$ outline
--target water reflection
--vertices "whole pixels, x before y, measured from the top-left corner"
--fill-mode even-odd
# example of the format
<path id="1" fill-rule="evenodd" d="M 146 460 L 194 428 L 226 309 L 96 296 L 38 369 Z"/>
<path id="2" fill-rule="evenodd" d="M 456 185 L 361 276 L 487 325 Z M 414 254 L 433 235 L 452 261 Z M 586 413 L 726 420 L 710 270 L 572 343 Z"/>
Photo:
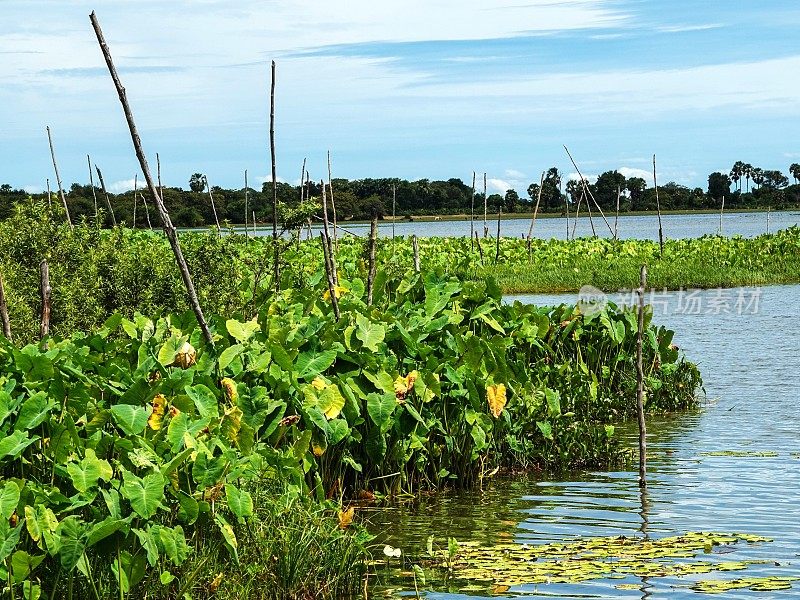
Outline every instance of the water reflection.
<path id="1" fill-rule="evenodd" d="M 797 378 L 800 368 L 800 337 L 795 335 L 800 309 L 800 286 L 776 286 L 762 289 L 759 309 L 753 314 L 687 314 L 669 309 L 656 320 L 677 331 L 675 341 L 701 367 L 709 400 L 701 412 L 650 419 L 648 423 L 648 488 L 640 490 L 634 465 L 630 471 L 581 473 L 573 476 L 528 476 L 507 480 L 496 480 L 482 493 L 451 493 L 424 498 L 411 505 L 373 511 L 369 518 L 388 542 L 414 554 L 424 547 L 428 535 L 491 544 L 512 539 L 519 543 L 540 544 L 586 536 L 647 536 L 658 538 L 690 531 L 723 531 L 759 534 L 775 539 L 773 543 L 714 549 L 729 552 L 723 560 L 763 560 L 766 564 L 750 566 L 746 576 L 800 576 L 800 407 Z M 611 598 L 679 598 L 698 597 L 689 587 L 695 579 L 721 578 L 732 579 L 743 573 L 725 573 L 716 575 L 630 579 L 637 589 L 617 589 L 620 581 L 608 580 L 572 584 L 521 586 L 503 594 L 508 597 Z M 575 301 L 575 295 L 526 297 L 522 300 L 548 304 Z M 468 597 L 455 590 L 427 594 L 429 598 L 451 599 Z M 633 448 L 636 444 L 636 424 L 619 429 Z M 762 597 L 796 597 L 800 592 L 797 586 L 793 590 L 771 593 Z M 753 598 L 753 591 L 727 591 L 725 598 Z M 667 297 L 674 309 L 677 295 Z M 730 451 L 749 454 L 729 456 Z"/>

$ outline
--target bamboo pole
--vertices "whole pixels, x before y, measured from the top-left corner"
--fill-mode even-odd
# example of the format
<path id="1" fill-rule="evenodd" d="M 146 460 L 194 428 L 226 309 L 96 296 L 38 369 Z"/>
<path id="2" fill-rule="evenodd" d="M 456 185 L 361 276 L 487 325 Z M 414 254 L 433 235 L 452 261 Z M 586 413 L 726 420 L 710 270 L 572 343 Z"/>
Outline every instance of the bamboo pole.
<path id="1" fill-rule="evenodd" d="M 127 101 L 126 92 L 114 66 L 110 51 L 106 43 L 94 12 L 91 12 L 90 19 L 120 100 L 130 132 L 135 151 L 151 194 L 156 204 L 165 234 L 170 243 L 192 307 L 201 330 L 208 344 L 215 349 L 213 338 L 202 311 L 186 261 L 181 250 L 175 227 L 172 223 L 167 210 L 152 178 L 133 117 L 131 110 Z"/>
<path id="2" fill-rule="evenodd" d="M 584 188 L 589 197 L 594 203 L 597 209 L 609 230 L 613 234 L 612 228 L 599 204 L 596 200 L 588 186 L 588 182 L 582 174 L 566 145 L 563 146 L 577 172 L 581 179 Z M 591 220 L 591 209 L 587 198 L 587 207 L 589 207 L 590 218 Z"/>
<path id="3" fill-rule="evenodd" d="M 657 211 L 659 227 L 659 239 L 660 255 L 663 256 L 664 244 L 664 240 L 661 216 L 659 197 L 658 190 L 656 170 L 656 156 L 654 153 L 653 158 L 653 166 L 654 184 L 656 199 Z"/>
<path id="4" fill-rule="evenodd" d="M 725 196 L 723 195 L 722 197 L 720 214 L 719 225 L 719 235 L 723 235 L 723 218 L 725 202 Z"/>
<path id="5" fill-rule="evenodd" d="M 253 234 L 253 238 L 257 237 L 257 228 L 255 211 L 253 209 L 252 214 Z"/>
<path id="6" fill-rule="evenodd" d="M 471 201 L 470 220 L 470 229 L 471 251 L 474 250 L 473 235 L 474 237 L 474 212 L 475 194 L 476 174 L 473 170 L 472 187 Z"/>
<path id="7" fill-rule="evenodd" d="M 564 193 L 565 209 L 566 236 L 566 240 L 569 241 L 569 204 L 568 197 L 566 193 Z M 559 187 L 559 193 L 561 193 L 560 185 Z"/>
<path id="8" fill-rule="evenodd" d="M 583 200 L 585 196 L 585 189 L 582 189 L 582 191 L 577 204 L 574 223 L 573 222 L 572 239 L 574 240 L 576 236 L 576 230 L 578 222 L 580 207 Z"/>
<path id="9" fill-rule="evenodd" d="M 321 186 L 323 205 L 323 226 L 327 242 L 329 245 L 329 251 L 334 285 L 338 286 L 338 276 L 336 263 L 334 249 L 330 232 L 328 216 L 328 210 L 326 188 L 324 180 L 321 180 Z"/>
<path id="10" fill-rule="evenodd" d="M 113 226 L 116 228 L 117 224 L 114 212 L 111 204 L 110 199 L 105 186 L 103 177 L 101 171 L 97 165 L 95 165 L 95 169 L 97 173 L 106 202 L 108 208 L 111 216 Z"/>
<path id="11" fill-rule="evenodd" d="M 588 198 L 586 198 L 586 203 L 588 215 L 593 237 L 597 237 L 596 230 L 593 221 L 593 216 L 592 212 L 591 205 Z M 584 187 L 584 194 L 589 191 Z"/>
<path id="12" fill-rule="evenodd" d="M 136 228 L 136 216 L 137 212 L 138 192 L 138 174 L 135 174 L 134 183 L 134 193 L 133 216 L 133 228 Z"/>
<path id="13" fill-rule="evenodd" d="M 164 200 L 164 190 L 162 185 L 161 174 L 161 169 L 160 156 L 158 152 L 156 153 L 157 169 L 157 180 L 159 191 L 160 197 Z M 148 225 L 150 225 L 149 214 L 148 212 Z M 152 225 L 150 228 L 152 229 Z"/>
<path id="14" fill-rule="evenodd" d="M 221 230 L 220 223 L 218 217 L 212 192 L 211 187 L 206 176 L 204 174 L 203 178 L 210 200 L 213 213 L 218 234 L 221 235 Z"/>
<path id="15" fill-rule="evenodd" d="M 274 250 L 273 268 L 273 272 L 276 294 L 280 291 L 280 272 L 277 223 L 278 219 L 277 210 L 278 206 L 277 199 L 276 151 L 275 150 L 275 100 L 276 66 L 274 59 L 271 63 L 270 104 L 270 129 L 269 133 L 270 147 L 271 169 L 273 200 L 273 230 L 272 234 Z"/>
<path id="16" fill-rule="evenodd" d="M 2 323 L 2 331 L 4 336 L 10 341 L 12 340 L 12 336 L 6 296 L 2 274 L 0 274 L 0 320 Z"/>
<path id="17" fill-rule="evenodd" d="M 300 199 L 301 205 L 305 198 L 305 185 L 306 169 L 305 171 L 306 163 L 306 158 L 304 157 L 301 169 L 300 188 Z"/>
<path id="18" fill-rule="evenodd" d="M 769 234 L 770 232 L 770 214 L 771 208 L 772 207 L 768 206 L 767 217 L 767 228 L 766 233 Z"/>
<path id="19" fill-rule="evenodd" d="M 330 194 L 331 206 L 333 217 L 333 245 L 336 252 L 338 253 L 337 223 L 337 216 L 333 189 L 332 184 L 332 179 L 331 156 L 330 149 L 327 152 L 328 180 L 328 186 Z"/>
<path id="20" fill-rule="evenodd" d="M 530 242 L 533 234 L 534 228 L 542 194 L 542 190 L 544 178 L 544 172 L 543 172 L 540 179 L 540 184 L 538 192 L 537 197 L 535 208 L 527 236 L 528 246 L 530 249 Z"/>
<path id="21" fill-rule="evenodd" d="M 616 208 L 614 226 L 614 240 L 616 241 L 618 238 L 618 220 L 619 216 L 620 202 L 621 190 L 619 184 L 617 187 Z"/>
<path id="22" fill-rule="evenodd" d="M 46 128 L 51 155 L 53 165 L 60 196 L 67 220 L 71 228 L 74 228 L 71 219 L 59 172 L 53 146 L 50 128 L 47 126 Z"/>
<path id="23" fill-rule="evenodd" d="M 44 338 L 49 335 L 50 327 L 52 289 L 50 285 L 48 263 L 44 259 L 40 264 L 40 290 L 41 310 L 40 333 L 40 337 Z"/>
<path id="24" fill-rule="evenodd" d="M 320 233 L 320 238 L 323 250 L 323 255 L 325 263 L 325 269 L 327 278 L 329 294 L 333 308 L 336 321 L 338 322 L 340 318 L 340 313 L 338 305 L 338 300 L 336 296 L 336 286 L 332 275 L 334 267 L 332 265 L 330 250 L 330 240 L 326 239 L 327 235 L 324 231 Z"/>
<path id="25" fill-rule="evenodd" d="M 369 248 L 369 266 L 367 292 L 367 305 L 372 306 L 373 298 L 374 283 L 376 275 L 376 253 L 377 231 L 378 221 L 377 214 L 373 214 L 370 227 Z"/>
<path id="26" fill-rule="evenodd" d="M 148 227 L 151 231 L 153 228 L 151 222 L 148 205 L 147 204 L 146 199 L 143 193 L 140 193 L 140 196 L 143 202 L 143 203 L 145 210 Z"/>
<path id="27" fill-rule="evenodd" d="M 47 192 L 48 206 L 49 210 L 52 210 L 52 200 L 51 196 L 52 196 L 50 187 L 49 178 L 47 178 L 46 181 Z"/>
<path id="28" fill-rule="evenodd" d="M 501 226 L 501 222 L 502 208 L 498 209 L 497 222 L 496 247 L 495 265 L 499 262 L 500 249 L 500 242 Z"/>
<path id="29" fill-rule="evenodd" d="M 98 215 L 98 206 L 97 202 L 96 193 L 93 181 L 92 166 L 90 157 L 87 153 L 87 157 L 89 176 L 90 185 L 91 189 L 94 203 L 95 219 L 96 222 Z"/>
<path id="30" fill-rule="evenodd" d="M 412 239 L 413 256 L 414 264 L 414 269 L 416 273 L 420 273 L 420 260 L 419 245 L 417 236 L 413 234 Z"/>
<path id="31" fill-rule="evenodd" d="M 646 425 L 644 415 L 644 375 L 642 362 L 645 302 L 644 297 L 646 286 L 647 269 L 646 265 L 642 265 L 640 273 L 640 285 L 637 291 L 639 298 L 638 323 L 637 345 L 636 350 L 637 384 L 637 412 L 639 432 L 639 485 L 642 489 L 646 487 Z"/>
<path id="32" fill-rule="evenodd" d="M 394 241 L 395 237 L 395 233 L 396 211 L 396 184 L 393 183 L 392 189 L 393 189 L 392 213 L 392 240 Z"/>
<path id="33" fill-rule="evenodd" d="M 478 248 L 481 264 L 483 267 L 484 263 L 484 258 L 483 251 L 478 233 L 479 232 L 474 232 L 475 238 L 476 243 Z"/>
<path id="34" fill-rule="evenodd" d="M 483 222 L 484 234 L 484 238 L 488 237 L 487 212 L 488 208 L 487 203 L 487 179 L 485 171 L 483 177 L 483 189 L 484 211 L 484 218 Z"/>
<path id="35" fill-rule="evenodd" d="M 248 174 L 247 168 L 244 171 L 245 198 L 245 205 L 244 216 L 245 220 L 244 225 L 245 234 L 246 238 L 249 238 L 248 221 L 249 205 L 248 207 L 249 199 Z"/>

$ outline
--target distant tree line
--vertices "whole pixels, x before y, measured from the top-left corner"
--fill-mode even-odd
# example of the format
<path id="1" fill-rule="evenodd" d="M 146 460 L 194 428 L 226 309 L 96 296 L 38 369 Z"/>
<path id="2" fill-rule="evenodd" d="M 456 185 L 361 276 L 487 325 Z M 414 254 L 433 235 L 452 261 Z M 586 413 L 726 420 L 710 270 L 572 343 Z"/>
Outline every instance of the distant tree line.
<path id="1" fill-rule="evenodd" d="M 333 194 L 338 216 L 341 221 L 369 219 L 374 214 L 381 218 L 393 215 L 406 219 L 421 215 L 474 214 L 481 218 L 484 208 L 484 194 L 480 180 L 474 194 L 471 186 L 460 179 L 410 181 L 398 178 L 362 179 L 351 180 L 338 178 L 332 181 Z M 566 180 L 558 169 L 554 167 L 547 170 L 540 181 L 529 184 L 526 196 L 520 196 L 514 189 L 486 195 L 486 209 L 491 214 L 532 212 L 538 199 L 540 212 L 561 213 L 568 209 L 573 212 L 580 201 L 585 211 L 586 201 L 591 194 L 605 212 L 614 212 L 618 199 L 621 212 L 651 211 L 656 209 L 656 190 L 640 177 L 626 177 L 617 171 L 608 171 L 599 175 L 592 184 L 573 179 Z M 792 164 L 788 169 L 794 185 L 781 171 L 764 170 L 738 160 L 729 173 L 710 173 L 707 188 L 690 188 L 671 181 L 658 186 L 658 200 L 662 210 L 693 210 L 718 208 L 724 195 L 726 208 L 756 208 L 769 206 L 779 209 L 800 204 L 800 165 Z M 213 225 L 215 221 L 211 198 L 219 221 L 239 224 L 245 222 L 245 190 L 211 186 L 210 193 L 204 174 L 196 173 L 190 177 L 188 190 L 175 187 L 164 188 L 164 199 L 175 226 L 198 227 Z M 292 220 L 320 219 L 322 184 L 309 181 L 304 187 L 278 182 L 279 219 Z M 158 217 L 147 189 L 116 194 L 108 195 L 117 221 L 132 225 L 135 219 L 136 227 L 146 227 L 148 215 L 153 226 L 158 226 Z M 98 208 L 104 210 L 107 204 L 101 188 L 75 183 L 64 193 L 73 220 L 94 217 L 96 196 Z M 247 189 L 247 222 L 269 223 L 272 219 L 272 185 L 268 181 L 259 189 Z M 4 183 L 0 188 L 0 220 L 11 216 L 15 202 L 31 197 L 47 202 L 47 193 L 33 195 Z M 53 191 L 50 201 L 61 206 L 57 191 Z M 111 226 L 111 215 L 104 211 L 105 224 Z"/>

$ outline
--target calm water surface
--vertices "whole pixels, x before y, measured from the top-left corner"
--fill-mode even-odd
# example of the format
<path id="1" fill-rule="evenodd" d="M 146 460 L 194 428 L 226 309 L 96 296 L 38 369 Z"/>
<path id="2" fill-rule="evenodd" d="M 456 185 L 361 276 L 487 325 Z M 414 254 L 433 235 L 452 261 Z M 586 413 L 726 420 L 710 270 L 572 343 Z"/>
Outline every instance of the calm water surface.
<path id="1" fill-rule="evenodd" d="M 764 213 L 728 213 L 723 216 L 722 231 L 724 235 L 751 237 L 796 225 L 800 222 L 800 212 L 773 212 L 768 215 Z M 687 215 L 664 215 L 661 221 L 666 238 L 693 238 L 720 233 L 720 219 L 718 214 L 691 214 Z M 469 236 L 471 231 L 469 220 L 453 221 L 396 222 L 393 230 L 396 236 L 442 237 Z M 619 238 L 624 239 L 658 239 L 658 220 L 656 216 L 632 216 L 620 216 L 618 226 Z M 566 218 L 539 218 L 535 223 L 534 237 L 565 239 L 567 232 Z M 510 219 L 501 221 L 501 235 L 512 237 L 527 235 L 530 225 L 530 219 Z M 369 234 L 369 224 L 340 222 L 341 227 L 362 237 Z M 587 217 L 579 217 L 575 235 L 586 237 L 593 235 L 591 225 Z M 611 231 L 600 218 L 593 218 L 595 233 L 601 237 L 611 237 Z M 393 231 L 391 222 L 380 222 L 379 236 L 390 237 Z M 474 230 L 483 235 L 483 218 L 474 222 Z M 257 228 L 257 235 L 271 235 L 271 226 Z M 491 236 L 496 235 L 496 221 L 490 220 L 487 225 Z M 574 219 L 570 219 L 569 232 L 572 236 Z M 609 226 L 614 227 L 613 217 L 609 217 Z M 317 224 L 314 228 L 316 236 L 320 228 Z"/>
<path id="2" fill-rule="evenodd" d="M 487 491 L 434 496 L 415 505 L 378 510 L 369 516 L 375 531 L 384 532 L 382 540 L 413 554 L 423 551 L 428 534 L 490 544 L 512 540 L 531 544 L 570 540 L 577 536 L 642 535 L 643 529 L 654 538 L 694 531 L 720 531 L 759 534 L 775 539 L 771 544 L 738 546 L 719 560 L 768 560 L 768 565 L 752 565 L 748 570 L 679 578 L 648 578 L 641 590 L 618 590 L 619 580 L 517 587 L 505 592 L 504 597 L 611 598 L 697 598 L 703 595 L 687 589 L 693 580 L 758 576 L 800 576 L 800 406 L 797 383 L 800 370 L 800 341 L 798 323 L 800 308 L 800 285 L 699 292 L 691 305 L 678 293 L 663 294 L 654 319 L 676 330 L 675 342 L 700 366 L 709 399 L 701 412 L 650 421 L 648 431 L 650 458 L 647 496 L 642 499 L 634 471 L 591 473 L 559 477 L 528 477 L 495 483 Z M 791 590 L 776 592 L 729 591 L 719 598 L 800 598 L 800 583 Z M 513 297 L 541 304 L 575 302 L 575 295 Z M 776 452 L 770 457 L 707 456 L 710 451 Z M 471 597 L 457 591 L 426 593 L 426 598 L 451 599 Z M 632 446 L 635 431 L 629 429 L 627 435 Z"/>

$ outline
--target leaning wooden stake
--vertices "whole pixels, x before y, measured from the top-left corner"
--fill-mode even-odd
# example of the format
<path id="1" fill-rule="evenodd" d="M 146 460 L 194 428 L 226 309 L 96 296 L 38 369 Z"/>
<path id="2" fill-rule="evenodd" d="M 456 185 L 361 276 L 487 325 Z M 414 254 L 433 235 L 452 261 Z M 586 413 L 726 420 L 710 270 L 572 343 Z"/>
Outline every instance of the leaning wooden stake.
<path id="1" fill-rule="evenodd" d="M 245 196 L 245 206 L 244 215 L 245 219 L 244 226 L 245 234 L 246 238 L 249 238 L 248 223 L 248 208 L 249 198 L 248 177 L 248 173 L 246 168 L 244 172 Z"/>
<path id="2" fill-rule="evenodd" d="M 153 228 L 151 222 L 149 210 L 146 200 L 146 199 L 143 193 L 140 193 L 140 196 L 143 202 L 143 203 L 145 210 L 148 227 L 151 231 Z"/>
<path id="3" fill-rule="evenodd" d="M 338 251 L 337 224 L 337 216 L 333 189 L 332 184 L 331 153 L 328 149 L 327 155 L 328 177 L 328 185 L 330 196 L 333 221 L 333 245 L 337 253 Z"/>
<path id="4" fill-rule="evenodd" d="M 378 221 L 377 214 L 374 214 L 371 222 L 369 244 L 369 267 L 367 293 L 367 302 L 368 306 L 372 305 L 373 297 L 374 282 L 376 274 L 376 253 L 377 231 Z"/>
<path id="5" fill-rule="evenodd" d="M 109 212 L 111 216 L 113 226 L 116 227 L 117 225 L 114 212 L 112 207 L 108 193 L 105 186 L 103 177 L 101 171 L 97 165 L 95 165 L 95 169 L 97 173 L 101 187 L 101 189 L 103 192 Z"/>
<path id="6" fill-rule="evenodd" d="M 496 248 L 495 265 L 498 263 L 500 254 L 500 236 L 502 208 L 498 210 L 497 223 Z"/>
<path id="7" fill-rule="evenodd" d="M 573 223 L 572 238 L 574 240 L 576 236 L 576 230 L 578 222 L 579 217 L 579 213 L 582 201 L 585 196 L 585 190 L 582 190 L 581 195 L 576 206 L 575 219 Z"/>
<path id="8" fill-rule="evenodd" d="M 614 240 L 618 240 L 618 220 L 619 216 L 620 202 L 621 190 L 619 184 L 617 187 L 616 208 L 614 226 L 614 237 L 613 235 Z"/>
<path id="9" fill-rule="evenodd" d="M 43 260 L 40 265 L 40 288 L 41 310 L 40 337 L 43 338 L 49 335 L 51 311 L 51 299 L 52 291 L 49 279 L 49 270 L 47 261 Z"/>
<path id="10" fill-rule="evenodd" d="M 160 156 L 158 152 L 156 153 L 157 169 L 157 181 L 158 185 L 159 193 L 163 201 L 164 198 L 164 189 L 162 185 L 161 174 L 161 169 Z M 148 225 L 150 224 L 149 217 L 149 212 L 148 215 Z"/>
<path id="11" fill-rule="evenodd" d="M 569 241 L 569 214 L 570 216 L 568 196 L 565 192 L 564 194 L 565 208 L 565 213 L 566 235 L 566 240 Z M 559 193 L 561 193 L 560 186 L 559 187 Z"/>
<path id="12" fill-rule="evenodd" d="M 65 213 L 67 221 L 72 229 L 74 227 L 71 220 L 69 211 L 58 169 L 55 155 L 49 126 L 46 127 L 53 166 L 55 172 L 59 193 Z"/>
<path id="13" fill-rule="evenodd" d="M 656 170 L 656 156 L 654 153 L 653 158 L 653 166 L 654 184 L 656 199 L 657 211 L 659 227 L 659 239 L 660 255 L 664 256 L 663 255 L 664 247 L 664 240 L 662 224 L 659 198 L 657 181 Z"/>
<path id="14" fill-rule="evenodd" d="M 585 198 L 586 200 L 586 204 L 587 208 L 588 216 L 593 237 L 597 237 L 596 230 L 594 225 L 593 218 L 591 203 L 589 202 L 589 198 Z M 584 194 L 590 191 L 585 186 L 584 190 Z"/>
<path id="15" fill-rule="evenodd" d="M 538 212 L 539 207 L 542 194 L 542 190 L 544 178 L 544 173 L 542 173 L 540 180 L 540 184 L 538 192 L 537 197 L 535 208 L 527 236 L 528 247 L 530 250 L 530 244 L 532 237 Z"/>
<path id="16" fill-rule="evenodd" d="M 723 235 L 723 218 L 725 202 L 725 196 L 723 195 L 722 197 L 720 214 L 719 227 L 719 235 Z"/>
<path id="17" fill-rule="evenodd" d="M 94 202 L 94 206 L 95 220 L 97 220 L 98 214 L 98 207 L 95 188 L 93 181 L 92 166 L 90 157 L 87 153 L 87 158 L 89 174 L 90 185 Z"/>
<path id="18" fill-rule="evenodd" d="M 10 341 L 12 340 L 12 336 L 7 303 L 2 275 L 0 275 L 0 320 L 2 323 L 2 327 L 3 335 Z"/>
<path id="19" fill-rule="evenodd" d="M 474 232 L 475 238 L 476 243 L 478 248 L 480 260 L 482 267 L 484 264 L 484 256 L 482 247 L 479 236 L 478 237 L 478 232 Z"/>
<path id="20" fill-rule="evenodd" d="M 272 232 L 274 251 L 273 266 L 273 273 L 276 295 L 280 290 L 280 272 L 277 222 L 278 224 L 278 215 L 276 162 L 275 139 L 274 125 L 275 119 L 275 91 L 276 65 L 274 59 L 271 63 L 270 107 L 270 130 L 269 134 L 270 142 L 271 169 L 273 200 L 273 232 Z"/>
<path id="21" fill-rule="evenodd" d="M 324 181 L 321 181 L 321 186 L 323 205 L 323 225 L 327 243 L 329 244 L 329 248 L 330 260 L 334 285 L 338 287 L 338 277 L 335 253 L 329 226 L 326 187 Z"/>
<path id="22" fill-rule="evenodd" d="M 420 273 L 420 262 L 419 245 L 417 236 L 413 234 L 412 240 L 414 267 L 415 272 Z"/>
<path id="23" fill-rule="evenodd" d="M 636 354 L 637 382 L 637 412 L 639 431 L 639 484 L 642 488 L 646 487 L 646 426 L 644 414 L 644 376 L 642 360 L 642 354 L 644 330 L 644 324 L 645 302 L 644 298 L 646 286 L 647 269 L 645 265 L 642 265 L 640 273 L 640 285 L 637 292 L 639 298 L 638 317 L 638 328 Z"/>
<path id="24" fill-rule="evenodd" d="M 589 213 L 591 219 L 591 207 L 588 200 L 590 199 L 594 202 L 595 206 L 600 214 L 609 230 L 613 236 L 613 231 L 610 224 L 607 219 L 599 204 L 596 200 L 589 187 L 587 181 L 580 171 L 580 170 L 565 144 L 564 148 L 568 155 L 580 178 L 584 189 L 588 195 L 587 202 L 587 207 L 589 207 Z"/>
<path id="25" fill-rule="evenodd" d="M 470 230 L 471 250 L 475 249 L 474 248 L 473 238 L 474 234 L 474 214 L 475 192 L 476 174 L 473 170 L 472 187 L 471 201 L 470 222 Z"/>
<path id="26" fill-rule="evenodd" d="M 393 193 L 392 208 L 392 239 L 394 242 L 395 236 L 395 232 L 396 210 L 396 184 L 393 184 L 392 189 Z"/>
<path id="27" fill-rule="evenodd" d="M 218 234 L 221 235 L 221 229 L 216 209 L 212 191 L 206 175 L 203 178 L 210 200 L 212 209 Z"/>
<path id="28" fill-rule="evenodd" d="M 173 252 L 199 326 L 208 344 L 214 349 L 213 338 L 202 311 L 189 270 L 181 250 L 176 230 L 172 223 L 167 210 L 153 180 L 141 143 L 131 110 L 128 104 L 125 90 L 115 69 L 110 51 L 106 43 L 94 12 L 91 12 L 90 19 L 120 100 L 130 132 L 135 151 L 151 194 L 156 204 L 165 234 L 169 241 Z"/>
<path id="29" fill-rule="evenodd" d="M 133 216 L 133 228 L 136 228 L 137 224 L 137 220 L 136 217 L 137 213 L 138 191 L 138 174 L 135 174 L 134 181 L 134 193 Z"/>
<path id="30" fill-rule="evenodd" d="M 52 196 L 49 182 L 49 178 L 47 178 L 46 181 L 48 203 L 48 205 L 49 210 L 52 210 Z"/>
<path id="31" fill-rule="evenodd" d="M 486 172 L 483 175 L 483 189 L 484 211 L 484 221 L 483 219 L 484 238 L 488 237 L 487 212 L 488 208 L 487 197 L 487 181 Z"/>
<path id="32" fill-rule="evenodd" d="M 331 263 L 330 245 L 330 240 L 326 239 L 327 235 L 324 231 L 320 233 L 320 238 L 323 250 L 323 254 L 330 298 L 333 308 L 336 321 L 340 320 L 340 313 L 338 305 L 338 300 L 336 294 L 336 286 L 332 275 L 334 268 Z"/>

